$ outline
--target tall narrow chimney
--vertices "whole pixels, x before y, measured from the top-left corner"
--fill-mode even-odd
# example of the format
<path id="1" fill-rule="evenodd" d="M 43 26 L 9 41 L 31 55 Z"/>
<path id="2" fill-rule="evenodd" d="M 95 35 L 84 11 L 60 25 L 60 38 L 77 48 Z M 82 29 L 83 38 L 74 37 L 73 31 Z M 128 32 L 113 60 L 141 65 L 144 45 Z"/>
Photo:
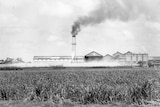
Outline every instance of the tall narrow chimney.
<path id="1" fill-rule="evenodd" d="M 76 36 L 73 35 L 72 38 L 72 61 L 74 64 L 77 60 L 76 55 Z"/>
<path id="2" fill-rule="evenodd" d="M 77 22 L 76 21 L 72 27 L 72 32 L 71 30 L 72 38 L 72 62 L 77 62 L 76 51 L 76 36 L 80 31 L 81 30 L 80 27 L 80 23 Z"/>

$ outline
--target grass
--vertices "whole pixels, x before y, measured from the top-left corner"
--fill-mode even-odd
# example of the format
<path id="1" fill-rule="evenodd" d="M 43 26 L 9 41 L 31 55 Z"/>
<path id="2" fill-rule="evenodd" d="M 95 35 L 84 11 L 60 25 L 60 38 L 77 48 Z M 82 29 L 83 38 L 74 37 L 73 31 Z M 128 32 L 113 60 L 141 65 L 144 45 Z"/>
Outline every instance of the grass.
<path id="1" fill-rule="evenodd" d="M 149 106 L 148 102 L 153 101 L 155 102 L 160 99 L 160 81 L 159 70 L 150 69 L 146 68 L 65 68 L 61 69 L 47 68 L 30 68 L 28 69 L 26 68 L 22 70 L 4 70 L 0 71 L 0 98 L 1 102 L 14 102 L 19 101 L 22 103 L 15 104 L 15 107 L 22 104 L 22 105 L 26 104 L 26 107 L 30 104 L 32 105 L 36 104 L 31 102 L 38 102 L 37 104 L 40 104 L 41 107 L 53 104 L 53 107 L 56 106 L 80 106 L 84 105 L 84 107 L 89 106 L 93 104 L 96 107 L 96 105 L 102 105 L 110 107 L 111 106 L 120 107 L 120 105 L 124 107 L 127 105 L 131 107 L 135 105 L 140 106 Z M 50 102 L 49 104 L 45 102 Z M 10 107 L 9 105 L 5 107 Z"/>

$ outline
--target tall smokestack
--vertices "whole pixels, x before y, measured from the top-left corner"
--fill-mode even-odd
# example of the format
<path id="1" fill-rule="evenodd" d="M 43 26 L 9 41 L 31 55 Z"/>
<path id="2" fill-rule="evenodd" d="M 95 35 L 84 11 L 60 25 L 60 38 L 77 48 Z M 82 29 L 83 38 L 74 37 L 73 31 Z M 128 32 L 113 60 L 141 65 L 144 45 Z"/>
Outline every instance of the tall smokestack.
<path id="1" fill-rule="evenodd" d="M 76 36 L 72 36 L 72 61 L 73 63 L 76 62 Z"/>
<path id="2" fill-rule="evenodd" d="M 77 62 L 76 53 L 76 36 L 78 33 L 79 31 L 80 33 L 80 24 L 76 22 L 75 22 L 73 26 L 72 27 L 72 32 L 71 30 L 72 38 L 72 61 L 73 63 Z"/>

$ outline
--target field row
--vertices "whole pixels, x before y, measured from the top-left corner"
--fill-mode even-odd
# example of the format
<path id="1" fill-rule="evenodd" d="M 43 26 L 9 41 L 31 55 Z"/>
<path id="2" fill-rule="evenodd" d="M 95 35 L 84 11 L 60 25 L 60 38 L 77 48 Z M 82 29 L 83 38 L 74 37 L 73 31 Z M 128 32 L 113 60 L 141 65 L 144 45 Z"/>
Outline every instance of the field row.
<path id="1" fill-rule="evenodd" d="M 122 68 L 66 68 L 62 69 L 44 68 L 36 68 L 32 69 L 28 69 L 13 71 L 12 70 L 6 71 L 0 71 L 0 100 L 9 100 L 20 101 L 18 100 L 27 101 L 38 101 L 42 102 L 47 101 L 53 102 L 57 104 L 68 102 L 70 103 L 83 104 L 110 104 L 114 102 L 122 102 L 128 104 L 138 104 L 140 105 L 145 104 L 149 101 L 156 101 L 160 99 L 160 81 L 159 70 L 149 69 L 144 69 Z"/>

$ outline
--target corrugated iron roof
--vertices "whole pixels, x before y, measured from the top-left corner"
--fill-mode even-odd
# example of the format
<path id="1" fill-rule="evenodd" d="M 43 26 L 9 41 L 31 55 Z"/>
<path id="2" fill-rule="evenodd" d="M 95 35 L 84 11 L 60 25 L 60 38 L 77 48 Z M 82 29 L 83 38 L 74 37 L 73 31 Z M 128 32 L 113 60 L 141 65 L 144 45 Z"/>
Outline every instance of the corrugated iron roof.
<path id="1" fill-rule="evenodd" d="M 119 54 L 124 55 L 122 53 L 118 52 L 117 52 L 113 54 L 113 56 L 117 54 Z"/>
<path id="2" fill-rule="evenodd" d="M 91 52 L 84 56 L 102 56 L 102 55 L 94 51 Z"/>
<path id="3" fill-rule="evenodd" d="M 123 54 L 133 54 L 133 53 L 129 51 L 125 53 Z"/>
<path id="4" fill-rule="evenodd" d="M 114 57 L 109 54 L 108 54 L 103 57 L 112 57 L 112 58 Z"/>

